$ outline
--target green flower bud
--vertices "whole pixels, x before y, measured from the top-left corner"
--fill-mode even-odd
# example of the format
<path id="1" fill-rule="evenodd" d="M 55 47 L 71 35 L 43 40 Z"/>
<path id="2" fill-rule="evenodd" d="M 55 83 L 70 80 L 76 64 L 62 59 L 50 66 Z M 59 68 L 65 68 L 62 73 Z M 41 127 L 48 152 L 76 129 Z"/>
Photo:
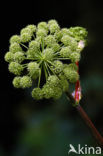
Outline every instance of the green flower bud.
<path id="1" fill-rule="evenodd" d="M 46 22 L 42 22 L 38 23 L 38 24 L 37 28 L 40 29 L 45 29 L 48 33 L 48 26 Z"/>
<path id="2" fill-rule="evenodd" d="M 68 91 L 69 87 L 69 84 L 67 80 L 65 79 L 61 81 L 61 85 L 63 89 L 63 93 L 64 92 Z"/>
<path id="3" fill-rule="evenodd" d="M 39 56 L 40 50 L 40 46 L 39 42 L 32 40 L 29 44 L 29 48 L 27 52 L 27 58 L 30 59 L 37 58 Z"/>
<path id="4" fill-rule="evenodd" d="M 16 88 L 20 88 L 21 87 L 20 83 L 21 77 L 17 76 L 19 77 L 15 77 L 13 80 L 13 82 L 12 82 L 14 87 Z"/>
<path id="5" fill-rule="evenodd" d="M 12 43 L 9 48 L 9 51 L 13 53 L 15 53 L 19 51 L 22 51 L 22 49 L 18 43 Z"/>
<path id="6" fill-rule="evenodd" d="M 76 62 L 80 61 L 80 53 L 76 52 L 74 52 L 69 55 L 71 56 L 69 56 L 72 62 Z"/>
<path id="7" fill-rule="evenodd" d="M 66 66 L 67 67 L 71 69 L 72 70 L 78 71 L 76 70 L 78 70 L 78 66 L 74 63 L 70 63 L 70 64 Z M 63 67 L 65 68 L 65 66 Z"/>
<path id="8" fill-rule="evenodd" d="M 43 97 L 47 99 L 52 98 L 54 94 L 54 92 L 53 88 L 46 84 L 45 84 L 42 89 Z"/>
<path id="9" fill-rule="evenodd" d="M 24 42 L 29 42 L 30 41 L 32 37 L 30 33 L 24 33 L 22 34 L 21 35 L 21 42 L 26 43 Z"/>
<path id="10" fill-rule="evenodd" d="M 7 52 L 4 57 L 5 61 L 8 62 L 12 62 L 14 58 L 14 54 L 11 52 Z"/>
<path id="11" fill-rule="evenodd" d="M 30 28 L 26 27 L 26 28 L 21 29 L 20 33 L 21 35 L 26 33 L 31 35 L 32 34 L 32 30 Z"/>
<path id="12" fill-rule="evenodd" d="M 38 59 L 40 57 L 38 51 L 33 51 L 35 50 L 32 49 L 28 50 L 26 54 L 27 54 L 27 59 L 33 60 L 34 59 Z"/>
<path id="13" fill-rule="evenodd" d="M 28 62 L 28 67 L 27 68 L 29 72 L 29 75 L 35 79 L 39 76 L 39 70 L 40 72 L 39 64 L 38 64 L 35 62 L 30 62 L 29 64 Z"/>
<path id="14" fill-rule="evenodd" d="M 58 31 L 56 32 L 55 32 L 54 36 L 55 38 L 58 42 L 61 41 L 62 35 L 63 37 L 62 31 Z"/>
<path id="15" fill-rule="evenodd" d="M 36 59 L 40 57 L 39 53 L 40 53 L 39 49 L 37 49 L 35 48 L 37 47 L 33 47 L 36 49 L 33 49 L 32 48 L 27 51 L 27 58 L 30 59 Z"/>
<path id="16" fill-rule="evenodd" d="M 52 86 L 48 85 L 48 83 L 44 85 L 42 89 L 43 94 L 44 98 L 48 99 L 51 98 L 57 99 L 61 97 L 62 93 L 62 89 L 61 88 L 56 86 Z"/>
<path id="17" fill-rule="evenodd" d="M 20 63 L 25 60 L 25 58 L 24 53 L 20 52 L 16 52 L 14 55 L 14 61 Z"/>
<path id="18" fill-rule="evenodd" d="M 66 67 L 66 69 L 65 67 L 63 71 L 66 77 L 71 83 L 75 83 L 79 78 L 79 76 L 78 72 L 74 71 L 76 70 L 71 70 L 70 68 Z"/>
<path id="19" fill-rule="evenodd" d="M 50 47 L 54 50 L 52 51 L 56 52 L 60 50 L 60 45 L 57 43 L 52 44 Z"/>
<path id="20" fill-rule="evenodd" d="M 39 37 L 43 37 L 47 36 L 47 33 L 45 29 L 38 29 L 36 33 L 36 36 Z"/>
<path id="21" fill-rule="evenodd" d="M 65 28 L 61 29 L 61 32 L 63 36 L 66 35 L 70 35 L 70 32 L 68 28 Z"/>
<path id="22" fill-rule="evenodd" d="M 34 40 L 32 40 L 29 44 L 29 48 L 34 50 L 35 52 L 40 50 L 40 46 L 39 42 L 38 42 Z"/>
<path id="23" fill-rule="evenodd" d="M 26 27 L 30 29 L 32 33 L 36 32 L 36 26 L 32 24 L 30 25 L 29 25 Z"/>
<path id="24" fill-rule="evenodd" d="M 78 44 L 77 41 L 73 38 L 71 38 L 71 43 L 70 44 L 71 50 L 75 52 L 75 50 L 76 52 L 78 48 Z"/>
<path id="25" fill-rule="evenodd" d="M 71 40 L 70 36 L 66 35 L 65 35 L 61 38 L 61 42 L 63 42 L 63 44 L 67 46 L 68 45 L 70 45 Z"/>
<path id="26" fill-rule="evenodd" d="M 39 100 L 43 98 L 43 93 L 41 89 L 39 88 L 34 88 L 32 91 L 32 97 L 37 100 Z"/>
<path id="27" fill-rule="evenodd" d="M 22 78 L 21 76 L 20 85 L 22 88 L 28 88 L 32 86 L 32 81 L 30 77 L 28 76 L 23 76 Z"/>
<path id="28" fill-rule="evenodd" d="M 15 43 L 20 43 L 21 41 L 20 36 L 16 35 L 13 35 L 10 39 L 10 44 L 14 43 L 17 42 Z"/>
<path id="29" fill-rule="evenodd" d="M 60 74 L 59 76 L 60 80 L 61 88 L 62 86 L 63 92 L 64 92 L 68 91 L 69 87 L 69 83 L 64 75 Z"/>
<path id="30" fill-rule="evenodd" d="M 57 43 L 53 44 L 52 43 L 51 48 L 52 48 L 54 52 L 56 52 L 60 50 L 60 45 Z"/>
<path id="31" fill-rule="evenodd" d="M 59 87 L 55 87 L 54 90 L 53 98 L 55 99 L 59 99 L 62 95 L 62 89 Z"/>
<path id="32" fill-rule="evenodd" d="M 42 58 L 43 56 L 43 60 L 53 60 L 54 56 L 54 53 L 52 48 L 47 48 L 43 51 L 42 56 L 43 54 Z"/>
<path id="33" fill-rule="evenodd" d="M 56 74 L 58 74 L 62 72 L 63 68 L 63 63 L 61 61 L 57 60 L 55 61 L 54 62 L 54 67 L 55 65 L 54 69 L 53 69 Z"/>
<path id="34" fill-rule="evenodd" d="M 73 38 L 67 35 L 64 35 L 61 39 L 61 43 L 62 41 L 65 46 L 70 46 L 72 50 L 76 50 L 78 47 L 77 41 Z"/>
<path id="35" fill-rule="evenodd" d="M 27 59 L 31 59 L 29 60 L 36 58 L 36 54 L 33 49 L 29 49 L 29 51 L 28 49 L 26 53 L 27 55 Z"/>
<path id="36" fill-rule="evenodd" d="M 56 20 L 49 20 L 48 23 L 49 29 L 51 34 L 52 32 L 52 34 L 59 31 L 60 29 L 60 28 Z"/>
<path id="37" fill-rule="evenodd" d="M 9 65 L 9 71 L 14 74 L 16 75 L 20 75 L 23 70 L 23 66 L 16 62 L 11 62 Z"/>
<path id="38" fill-rule="evenodd" d="M 38 36 L 40 37 L 36 37 L 35 39 L 36 43 L 37 41 L 39 45 L 42 44 L 42 37 Z"/>
<path id="39" fill-rule="evenodd" d="M 52 35 L 47 35 L 49 36 L 45 37 L 45 45 L 50 46 L 56 43 L 56 40 L 54 36 Z"/>
<path id="40" fill-rule="evenodd" d="M 55 23 L 56 24 L 51 24 L 49 27 L 50 33 L 53 34 L 56 32 L 58 32 L 60 29 L 59 25 Z"/>
<path id="41" fill-rule="evenodd" d="M 72 52 L 70 47 L 68 45 L 67 47 L 63 47 L 60 51 L 60 53 L 61 57 L 65 58 L 69 58 L 69 57 Z"/>
<path id="42" fill-rule="evenodd" d="M 55 75 L 50 75 L 47 80 L 47 83 L 49 86 L 56 87 L 60 85 L 60 81 L 58 77 Z"/>
<path id="43" fill-rule="evenodd" d="M 88 33 L 86 29 L 82 27 L 77 27 L 79 26 L 75 27 L 72 27 L 68 30 L 70 31 L 72 36 L 75 38 L 76 38 L 77 41 L 84 40 L 86 40 L 87 36 Z"/>
<path id="44" fill-rule="evenodd" d="M 56 20 L 52 19 L 53 20 L 49 20 L 48 23 L 49 27 L 51 24 L 58 24 L 58 22 Z"/>

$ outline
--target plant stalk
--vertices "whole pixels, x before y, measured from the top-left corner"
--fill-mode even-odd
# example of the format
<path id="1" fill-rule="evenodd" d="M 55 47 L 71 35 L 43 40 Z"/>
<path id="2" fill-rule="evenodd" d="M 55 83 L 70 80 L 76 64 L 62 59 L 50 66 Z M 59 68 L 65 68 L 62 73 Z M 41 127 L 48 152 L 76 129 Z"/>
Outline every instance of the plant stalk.
<path id="1" fill-rule="evenodd" d="M 98 144 L 102 149 L 103 151 L 103 138 L 98 131 L 90 119 L 86 113 L 80 105 L 80 104 L 76 105 L 75 106 L 76 110 L 77 110 L 84 121 L 87 126 L 91 131 L 93 136 L 94 136 L 95 139 Z M 73 96 L 68 92 L 66 92 L 67 97 L 69 98 L 73 105 L 76 103 L 76 102 Z"/>

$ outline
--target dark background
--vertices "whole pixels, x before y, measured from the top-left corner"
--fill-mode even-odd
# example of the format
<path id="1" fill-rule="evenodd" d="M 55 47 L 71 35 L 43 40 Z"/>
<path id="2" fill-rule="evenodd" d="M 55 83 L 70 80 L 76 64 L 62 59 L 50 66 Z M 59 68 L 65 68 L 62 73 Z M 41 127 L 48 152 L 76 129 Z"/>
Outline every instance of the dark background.
<path id="1" fill-rule="evenodd" d="M 86 27 L 89 33 L 88 40 L 89 38 L 88 46 L 84 50 L 82 54 L 82 59 L 80 62 L 80 71 L 82 90 L 83 98 L 82 96 L 81 104 L 91 118 L 102 135 L 103 135 L 103 67 L 103 8 L 102 1 L 78 0 L 72 1 L 68 0 L 58 1 L 42 1 L 38 0 L 30 1 L 21 1 L 5 2 L 5 1 L 0 4 L 0 48 L 0 105 L 0 156 L 45 156 L 66 156 L 69 149 L 69 144 L 71 143 L 75 146 L 79 144 L 83 145 L 87 144 L 89 146 L 97 146 L 96 142 L 76 111 L 67 100 L 65 94 L 60 99 L 56 101 L 50 100 L 44 100 L 37 102 L 31 98 L 29 90 L 20 90 L 13 88 L 12 84 L 12 80 L 14 76 L 8 72 L 8 64 L 4 60 L 4 54 L 8 51 L 9 43 L 9 38 L 15 34 L 19 34 L 20 30 L 24 27 L 29 24 L 36 24 L 41 21 L 47 21 L 51 19 L 56 19 L 61 27 L 81 26 Z"/>

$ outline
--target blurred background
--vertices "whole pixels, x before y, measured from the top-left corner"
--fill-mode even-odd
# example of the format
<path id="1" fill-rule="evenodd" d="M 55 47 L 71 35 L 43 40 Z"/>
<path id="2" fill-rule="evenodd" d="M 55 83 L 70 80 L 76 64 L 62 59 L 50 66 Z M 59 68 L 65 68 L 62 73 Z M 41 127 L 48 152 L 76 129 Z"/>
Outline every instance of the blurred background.
<path id="1" fill-rule="evenodd" d="M 24 1 L 26 2 L 20 1 L 8 2 L 3 1 L 0 5 L 1 6 L 0 13 L 0 40 L 1 38 L 0 47 L 0 100 L 1 98 L 0 105 L 0 156 L 68 156 L 69 144 L 72 144 L 76 147 L 79 143 L 82 146 L 86 145 L 96 147 L 97 145 L 95 141 L 90 132 L 75 109 L 71 105 L 64 94 L 59 100 L 46 100 L 36 101 L 32 99 L 30 94 L 30 90 L 15 89 L 12 85 L 12 80 L 14 76 L 8 72 L 8 64 L 4 60 L 4 54 L 8 51 L 9 43 L 9 38 L 15 34 L 19 34 L 20 30 L 24 27 L 29 24 L 36 24 L 41 21 L 47 21 L 51 19 L 56 19 L 61 27 L 81 26 L 86 27 L 89 33 L 89 37 L 88 46 L 84 50 L 82 54 L 82 58 L 80 62 L 80 76 L 82 88 L 82 94 L 83 94 L 81 102 L 82 106 L 90 117 L 95 125 L 103 136 L 103 67 L 103 8 L 102 1 L 78 0 L 72 1 L 68 0 L 58 1 L 45 1 L 39 0 L 35 1 Z"/>

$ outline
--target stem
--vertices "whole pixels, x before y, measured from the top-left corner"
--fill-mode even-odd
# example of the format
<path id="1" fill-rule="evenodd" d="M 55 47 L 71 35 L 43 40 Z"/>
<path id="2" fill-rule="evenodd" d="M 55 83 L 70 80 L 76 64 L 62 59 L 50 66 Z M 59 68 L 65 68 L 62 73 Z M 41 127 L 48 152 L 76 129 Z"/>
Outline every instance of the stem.
<path id="1" fill-rule="evenodd" d="M 59 60 L 70 60 L 70 58 L 59 58 L 61 57 L 57 58 Z M 55 57 L 54 59 L 56 59 Z"/>
<path id="2" fill-rule="evenodd" d="M 25 45 L 21 43 L 20 42 L 21 45 L 27 49 L 29 48 Z"/>
<path id="3" fill-rule="evenodd" d="M 44 50 L 44 40 L 42 38 L 42 46 L 41 44 L 42 48 L 42 53 Z"/>
<path id="4" fill-rule="evenodd" d="M 76 106 L 76 108 L 79 113 L 85 122 L 86 124 L 90 129 L 98 144 L 103 148 L 103 138 L 95 127 L 94 125 L 86 113 L 80 105 Z"/>
<path id="5" fill-rule="evenodd" d="M 80 105 L 78 104 L 79 105 L 75 105 L 75 107 L 84 121 L 88 128 L 91 130 L 92 134 L 100 147 L 103 149 L 103 138 L 95 127 L 94 125 L 86 113 Z M 66 92 L 67 97 L 68 97 L 73 104 L 77 103 L 76 102 L 73 96 L 68 92 Z"/>
<path id="6" fill-rule="evenodd" d="M 48 75 L 50 76 L 50 73 L 47 65 L 49 65 L 45 63 L 47 62 L 44 62 Z"/>
<path id="7" fill-rule="evenodd" d="M 44 62 L 43 63 L 43 67 L 46 79 L 47 82 L 48 75 L 46 69 Z"/>
<path id="8" fill-rule="evenodd" d="M 48 63 L 47 64 L 47 65 L 51 72 L 55 75 L 56 75 L 54 71 L 52 69 Z"/>
<path id="9" fill-rule="evenodd" d="M 38 88 L 40 86 L 41 76 L 41 69 L 39 72 L 39 77 L 38 84 Z"/>

